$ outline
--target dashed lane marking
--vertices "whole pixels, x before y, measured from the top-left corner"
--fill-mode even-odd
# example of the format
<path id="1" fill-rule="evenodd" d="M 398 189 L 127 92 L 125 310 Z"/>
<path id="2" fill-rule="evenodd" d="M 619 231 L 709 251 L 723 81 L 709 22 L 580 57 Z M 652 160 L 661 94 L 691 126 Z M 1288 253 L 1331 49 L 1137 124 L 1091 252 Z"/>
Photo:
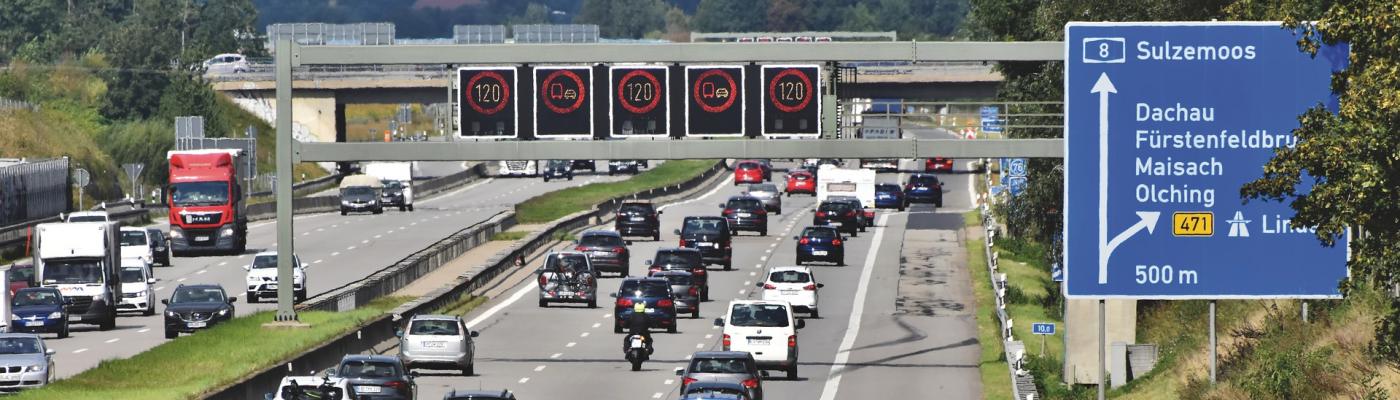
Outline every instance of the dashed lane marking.
<path id="1" fill-rule="evenodd" d="M 120 340 L 120 338 L 114 338 L 107 340 L 103 343 L 107 343 L 109 344 L 114 343 Z"/>
<path id="2" fill-rule="evenodd" d="M 575 342 L 570 342 L 566 344 L 566 347 L 571 348 L 577 345 L 577 343 Z"/>
<path id="3" fill-rule="evenodd" d="M 523 384 L 528 382 L 531 379 L 528 377 L 522 377 L 518 382 L 519 384 Z"/>
<path id="4" fill-rule="evenodd" d="M 555 353 L 550 356 L 551 359 L 557 359 L 561 357 L 562 355 L 562 353 Z"/>
<path id="5" fill-rule="evenodd" d="M 152 329 L 148 328 L 144 328 L 139 330 L 138 329 L 137 333 L 145 333 L 150 331 Z"/>
<path id="6" fill-rule="evenodd" d="M 535 372 L 539 372 L 543 371 L 546 367 L 546 365 L 538 365 L 540 366 L 536 366 L 534 369 Z"/>
<path id="7" fill-rule="evenodd" d="M 82 349 L 78 349 L 72 352 L 73 354 L 77 354 L 88 351 L 88 349 L 86 348 L 80 348 Z"/>

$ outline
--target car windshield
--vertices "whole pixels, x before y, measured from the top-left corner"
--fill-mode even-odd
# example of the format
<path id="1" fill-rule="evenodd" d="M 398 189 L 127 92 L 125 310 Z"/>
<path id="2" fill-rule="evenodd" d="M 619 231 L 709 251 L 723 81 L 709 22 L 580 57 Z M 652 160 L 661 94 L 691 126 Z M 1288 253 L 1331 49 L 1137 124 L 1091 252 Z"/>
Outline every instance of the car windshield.
<path id="1" fill-rule="evenodd" d="M 804 230 L 801 236 L 811 238 L 831 239 L 837 237 L 835 229 L 827 229 L 810 227 L 805 229 Z"/>
<path id="2" fill-rule="evenodd" d="M 362 186 L 356 186 L 354 187 L 349 187 L 343 190 L 342 193 L 343 195 L 354 196 L 373 196 L 375 191 L 371 188 Z"/>
<path id="3" fill-rule="evenodd" d="M 633 280 L 629 281 L 624 281 L 621 286 L 619 297 L 667 297 L 669 294 L 669 287 L 667 282 L 650 280 L 646 281 Z"/>
<path id="4" fill-rule="evenodd" d="M 568 271 L 578 273 L 583 272 L 587 272 L 587 257 L 582 254 L 554 254 L 547 258 L 545 268 L 547 271 L 558 272 Z"/>
<path id="5" fill-rule="evenodd" d="M 40 353 L 40 344 L 38 338 L 28 337 L 12 337 L 8 338 L 0 338 L 0 354 L 33 354 Z"/>
<path id="6" fill-rule="evenodd" d="M 59 305 L 61 303 L 58 292 L 51 290 L 24 290 L 16 293 L 12 304 L 15 306 L 55 305 Z"/>
<path id="7" fill-rule="evenodd" d="M 404 186 L 402 182 L 394 180 L 384 180 L 382 182 L 384 190 L 401 190 Z"/>
<path id="8" fill-rule="evenodd" d="M 571 162 L 564 160 L 551 160 L 546 164 L 550 168 L 556 168 L 563 169 L 567 168 L 571 166 Z"/>
<path id="9" fill-rule="evenodd" d="M 135 268 L 123 268 L 120 275 L 122 283 L 144 283 L 146 280 L 144 275 L 145 269 L 139 267 Z"/>
<path id="10" fill-rule="evenodd" d="M 910 183 L 917 186 L 936 185 L 938 182 L 938 178 L 931 176 L 915 176 L 910 178 Z"/>
<path id="11" fill-rule="evenodd" d="M 625 242 L 619 237 L 608 235 L 586 235 L 579 239 L 579 244 L 582 246 L 595 247 L 617 247 L 624 246 Z"/>
<path id="12" fill-rule="evenodd" d="M 751 198 L 743 198 L 739 199 L 730 199 L 726 205 L 726 209 L 731 209 L 746 210 L 762 208 L 762 203 L 760 200 Z"/>
<path id="13" fill-rule="evenodd" d="M 277 268 L 277 255 L 259 255 L 254 258 L 252 265 L 252 269 Z"/>
<path id="14" fill-rule="evenodd" d="M 64 260 L 62 261 L 52 261 L 44 263 L 43 284 L 77 284 L 100 283 L 104 282 L 101 265 L 97 260 Z"/>
<path id="15" fill-rule="evenodd" d="M 221 303 L 225 301 L 225 297 L 222 290 L 214 288 L 192 288 L 187 287 L 177 289 L 170 303 Z"/>
<path id="16" fill-rule="evenodd" d="M 657 275 L 656 277 L 665 279 L 672 285 L 692 285 L 692 277 L 688 275 L 676 274 Z"/>
<path id="17" fill-rule="evenodd" d="M 718 234 L 722 232 L 721 221 L 714 219 L 686 219 L 682 232 L 686 234 Z"/>
<path id="18" fill-rule="evenodd" d="M 736 304 L 732 307 L 730 324 L 734 326 L 757 327 L 788 327 L 788 314 L 786 306 L 779 304 L 759 304 L 747 303 L 745 304 Z"/>
<path id="19" fill-rule="evenodd" d="M 31 268 L 20 268 L 12 267 L 9 272 L 9 278 L 11 282 L 31 282 L 35 271 Z"/>
<path id="20" fill-rule="evenodd" d="M 778 190 L 775 184 L 753 184 L 748 187 L 748 191 L 753 192 L 770 192 L 770 193 L 779 191 Z"/>
<path id="21" fill-rule="evenodd" d="M 121 246 L 142 246 L 147 244 L 147 239 L 145 231 L 122 231 L 120 241 Z"/>
<path id="22" fill-rule="evenodd" d="M 174 205 L 181 206 L 218 205 L 227 204 L 229 197 L 229 191 L 228 184 L 223 182 L 192 182 L 188 183 L 178 183 L 171 185 L 171 200 Z"/>
<path id="23" fill-rule="evenodd" d="M 453 320 L 443 320 L 430 319 L 426 320 L 420 320 L 414 321 L 409 331 L 409 335 L 436 335 L 453 336 L 460 335 L 460 331 L 457 322 Z"/>
<path id="24" fill-rule="evenodd" d="M 394 363 L 383 361 L 358 360 L 344 362 L 341 366 L 339 376 L 347 378 L 390 378 L 399 376 L 398 368 Z"/>
<path id="25" fill-rule="evenodd" d="M 842 202 L 823 202 L 819 207 L 818 211 L 829 212 L 842 212 L 850 210 L 852 208 L 849 204 Z"/>
<path id="26" fill-rule="evenodd" d="M 777 283 L 807 283 L 811 281 L 808 273 L 800 271 L 787 270 L 789 271 L 780 271 L 772 272 L 769 276 L 769 281 Z"/>
<path id="27" fill-rule="evenodd" d="M 739 374 L 744 374 L 749 373 L 745 360 L 738 358 L 699 358 L 692 360 L 690 372 L 695 373 Z"/>
<path id="28" fill-rule="evenodd" d="M 102 216 L 94 215 L 88 215 L 84 216 L 73 216 L 68 218 L 66 222 L 106 222 L 107 218 Z"/>
<path id="29" fill-rule="evenodd" d="M 624 213 L 631 214 L 629 213 L 651 214 L 652 212 L 650 205 L 634 204 L 623 204 L 619 210 L 619 213 Z"/>
<path id="30" fill-rule="evenodd" d="M 655 265 L 698 265 L 700 256 L 698 253 L 689 253 L 673 251 L 663 251 L 657 253 L 654 262 Z"/>

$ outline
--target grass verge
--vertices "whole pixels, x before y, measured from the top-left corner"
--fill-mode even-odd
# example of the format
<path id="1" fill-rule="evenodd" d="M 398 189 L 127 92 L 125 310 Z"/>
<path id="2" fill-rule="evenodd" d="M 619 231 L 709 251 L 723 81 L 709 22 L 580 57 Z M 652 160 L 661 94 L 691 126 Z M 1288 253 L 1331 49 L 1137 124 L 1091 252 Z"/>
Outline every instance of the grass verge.
<path id="1" fill-rule="evenodd" d="M 526 236 L 532 232 L 525 231 L 504 231 L 493 235 L 490 240 L 495 241 L 513 241 L 518 240 Z"/>
<path id="2" fill-rule="evenodd" d="M 584 186 L 555 191 L 531 198 L 517 205 L 516 210 L 519 223 L 524 224 L 545 223 L 577 212 L 586 210 L 605 200 L 646 190 L 678 184 L 701 174 L 717 162 L 713 160 L 680 160 L 667 162 L 624 181 L 588 184 Z"/>
<path id="3" fill-rule="evenodd" d="M 968 265 L 971 271 L 974 295 L 976 302 L 976 316 L 978 339 L 981 350 L 978 367 L 980 373 L 983 391 L 983 398 L 999 400 L 1012 399 L 1010 378 L 999 332 L 999 327 L 996 317 L 996 305 L 994 295 L 989 283 L 989 275 L 985 253 L 982 249 L 985 245 L 985 238 L 969 239 L 966 245 Z M 964 214 L 967 226 L 976 227 L 980 225 L 980 218 L 978 212 L 972 211 Z"/>
<path id="4" fill-rule="evenodd" d="M 275 312 L 268 311 L 237 318 L 208 330 L 167 342 L 129 358 L 103 361 L 96 367 L 43 388 L 20 393 L 15 399 L 57 399 L 80 400 L 139 399 L 153 400 L 197 398 L 212 388 L 235 382 L 244 377 L 277 364 L 306 349 L 359 328 L 364 323 L 382 315 L 408 299 L 400 297 L 386 297 L 349 312 L 306 312 L 299 315 L 311 328 L 276 330 L 263 329 L 261 325 L 273 320 Z"/>

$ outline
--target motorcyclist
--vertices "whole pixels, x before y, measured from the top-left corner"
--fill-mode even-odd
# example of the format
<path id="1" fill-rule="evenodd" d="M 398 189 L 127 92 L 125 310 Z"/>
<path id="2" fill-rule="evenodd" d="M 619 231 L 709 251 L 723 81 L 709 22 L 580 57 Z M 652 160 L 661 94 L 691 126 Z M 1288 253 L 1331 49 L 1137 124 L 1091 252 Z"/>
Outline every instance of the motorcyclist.
<path id="1" fill-rule="evenodd" d="M 630 348 L 629 339 L 634 335 L 640 335 L 644 340 L 647 350 L 648 356 L 654 352 L 653 340 L 649 331 L 650 325 L 649 319 L 646 314 L 646 303 L 638 300 L 633 307 L 633 313 L 629 316 L 628 323 L 628 334 L 624 339 L 624 353 Z"/>

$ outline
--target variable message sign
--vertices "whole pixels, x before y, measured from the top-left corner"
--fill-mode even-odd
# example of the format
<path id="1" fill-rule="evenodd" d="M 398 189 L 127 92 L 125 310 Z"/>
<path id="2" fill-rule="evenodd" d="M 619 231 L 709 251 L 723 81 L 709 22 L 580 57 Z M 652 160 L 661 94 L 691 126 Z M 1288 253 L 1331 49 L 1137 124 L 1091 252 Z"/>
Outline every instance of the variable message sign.
<path id="1" fill-rule="evenodd" d="M 745 114 L 746 110 L 743 85 L 745 77 L 744 68 L 740 66 L 687 66 L 685 70 L 686 74 L 686 126 L 685 135 L 690 136 L 741 136 L 745 131 Z"/>
<path id="2" fill-rule="evenodd" d="M 613 66 L 609 71 L 611 84 L 610 123 L 612 135 L 625 137 L 632 136 L 666 136 L 670 132 L 668 76 L 668 69 L 663 66 Z"/>
<path id="3" fill-rule="evenodd" d="M 761 110 L 762 129 L 761 133 L 766 137 L 817 137 L 820 133 L 820 125 L 822 101 L 820 66 L 815 65 L 764 65 L 761 70 L 764 93 Z"/>
<path id="4" fill-rule="evenodd" d="M 517 96 L 515 90 L 517 81 L 516 69 L 512 67 L 464 67 L 458 69 L 457 100 L 459 108 L 458 136 L 468 138 L 514 138 L 518 137 L 517 124 L 518 119 Z"/>
<path id="5" fill-rule="evenodd" d="M 534 120 L 535 136 L 542 138 L 591 138 L 593 134 L 593 108 L 591 98 L 592 68 L 587 66 L 543 66 L 534 68 L 535 95 Z"/>

